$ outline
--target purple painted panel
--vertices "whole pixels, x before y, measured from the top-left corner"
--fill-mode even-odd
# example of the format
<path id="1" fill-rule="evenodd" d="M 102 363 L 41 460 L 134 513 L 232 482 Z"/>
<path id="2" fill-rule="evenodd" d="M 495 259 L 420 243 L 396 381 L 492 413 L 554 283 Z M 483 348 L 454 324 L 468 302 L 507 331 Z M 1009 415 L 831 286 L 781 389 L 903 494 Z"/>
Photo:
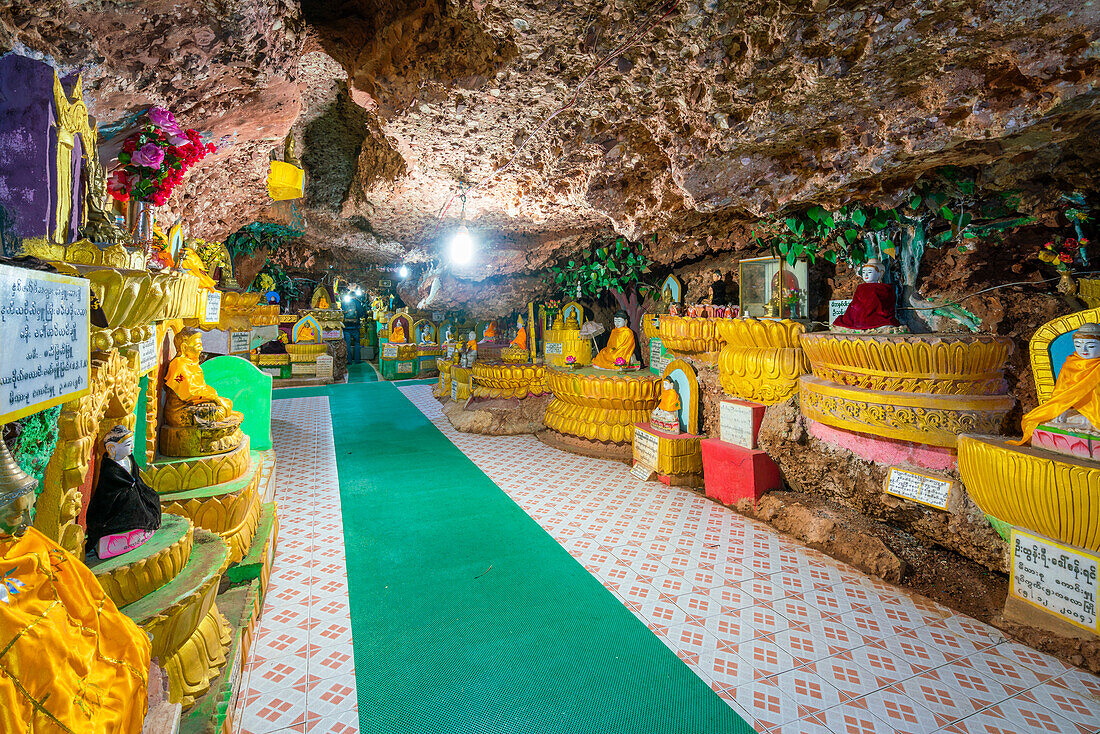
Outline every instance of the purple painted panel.
<path id="1" fill-rule="evenodd" d="M 12 221 L 12 231 L 17 238 L 46 236 L 53 222 L 55 203 L 53 199 L 55 167 L 52 163 L 56 144 L 56 135 L 52 134 L 54 121 L 53 96 L 54 69 L 46 63 L 13 54 L 0 57 L 0 203 Z"/>

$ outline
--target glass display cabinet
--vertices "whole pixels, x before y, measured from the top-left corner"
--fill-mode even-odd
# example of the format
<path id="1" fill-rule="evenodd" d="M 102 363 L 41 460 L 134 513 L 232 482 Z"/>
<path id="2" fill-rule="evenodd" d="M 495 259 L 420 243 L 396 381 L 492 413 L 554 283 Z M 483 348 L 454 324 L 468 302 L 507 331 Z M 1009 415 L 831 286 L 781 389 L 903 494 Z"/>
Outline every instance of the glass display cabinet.
<path id="1" fill-rule="evenodd" d="M 805 320 L 808 306 L 807 297 L 808 273 L 806 260 L 798 260 L 791 266 L 785 259 L 773 257 L 744 259 L 739 262 L 740 284 L 740 315 L 758 318 L 765 318 Z"/>

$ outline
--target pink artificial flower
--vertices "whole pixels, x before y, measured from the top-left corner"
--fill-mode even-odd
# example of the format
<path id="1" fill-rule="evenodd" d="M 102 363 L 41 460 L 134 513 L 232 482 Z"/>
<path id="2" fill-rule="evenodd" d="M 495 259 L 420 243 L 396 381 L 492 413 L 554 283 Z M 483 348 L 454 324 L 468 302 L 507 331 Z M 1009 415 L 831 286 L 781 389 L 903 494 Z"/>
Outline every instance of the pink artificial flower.
<path id="1" fill-rule="evenodd" d="M 620 367 L 625 365 L 626 361 L 623 357 L 619 357 L 615 359 L 615 364 Z"/>
<path id="2" fill-rule="evenodd" d="M 170 134 L 181 134 L 179 126 L 170 110 L 164 107 L 158 106 L 154 106 L 148 112 L 148 116 L 151 122 L 159 128 Z"/>
<path id="3" fill-rule="evenodd" d="M 150 168 L 159 168 L 164 160 L 164 152 L 156 143 L 147 143 L 132 154 L 131 161 L 133 165 Z"/>

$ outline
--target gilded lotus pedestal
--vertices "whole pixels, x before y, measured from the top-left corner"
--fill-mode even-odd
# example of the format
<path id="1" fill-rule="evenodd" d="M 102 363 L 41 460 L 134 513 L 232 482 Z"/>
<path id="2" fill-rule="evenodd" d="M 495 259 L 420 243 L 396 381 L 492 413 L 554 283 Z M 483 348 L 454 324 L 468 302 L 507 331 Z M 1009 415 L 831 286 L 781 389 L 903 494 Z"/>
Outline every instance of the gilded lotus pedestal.
<path id="1" fill-rule="evenodd" d="M 471 375 L 471 389 L 473 397 L 482 398 L 522 399 L 530 396 L 539 396 L 548 392 L 546 374 L 546 368 L 541 365 L 480 362 L 474 364 Z"/>
<path id="2" fill-rule="evenodd" d="M 568 358 L 573 357 L 575 364 L 582 367 L 591 364 L 593 354 L 591 340 L 580 337 L 579 328 L 571 329 L 562 329 L 546 329 L 544 340 L 544 363 L 549 367 L 564 367 Z"/>
<path id="3" fill-rule="evenodd" d="M 718 360 L 719 348 L 718 332 L 719 326 L 725 320 L 696 317 L 684 317 L 667 315 L 660 318 L 659 325 L 659 334 L 665 348 L 680 358 L 689 357 L 696 361 L 707 364 L 713 364 Z"/>
<path id="4" fill-rule="evenodd" d="M 622 373 L 604 371 L 589 367 L 575 370 L 547 368 L 547 384 L 553 396 L 545 417 L 545 424 L 551 431 L 587 441 L 629 446 L 633 440 L 635 424 L 647 422 L 660 397 L 661 389 L 661 378 L 646 370 L 630 371 Z"/>
<path id="5" fill-rule="evenodd" d="M 723 347 L 718 357 L 719 379 L 726 393 L 747 400 L 767 405 L 783 402 L 799 391 L 799 377 L 809 372 L 810 366 L 799 340 L 806 330 L 803 324 L 789 320 L 763 320 L 751 318 L 717 320 L 717 336 Z"/>
<path id="6" fill-rule="evenodd" d="M 1000 434 L 1004 419 L 1016 401 L 1008 394 L 1003 369 L 1015 346 L 1007 337 L 953 334 L 857 334 L 826 332 L 801 335 L 801 342 L 814 374 L 800 378 L 800 397 L 803 414 L 823 424 L 859 433 L 954 449 L 961 433 Z"/>

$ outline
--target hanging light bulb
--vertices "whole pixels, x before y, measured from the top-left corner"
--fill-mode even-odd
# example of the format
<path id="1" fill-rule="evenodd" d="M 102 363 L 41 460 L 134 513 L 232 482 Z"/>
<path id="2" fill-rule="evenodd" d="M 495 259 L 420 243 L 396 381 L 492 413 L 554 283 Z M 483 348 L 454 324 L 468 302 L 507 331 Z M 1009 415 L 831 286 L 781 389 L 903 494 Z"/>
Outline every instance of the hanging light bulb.
<path id="1" fill-rule="evenodd" d="M 401 279 L 404 279 L 408 277 L 408 270 L 405 265 L 401 265 L 399 269 L 398 274 Z"/>
<path id="2" fill-rule="evenodd" d="M 466 197 L 464 193 L 461 197 L 462 205 L 461 222 L 450 243 L 449 254 L 451 262 L 456 265 L 466 265 L 472 260 L 474 251 L 474 243 L 466 225 L 465 210 Z"/>

